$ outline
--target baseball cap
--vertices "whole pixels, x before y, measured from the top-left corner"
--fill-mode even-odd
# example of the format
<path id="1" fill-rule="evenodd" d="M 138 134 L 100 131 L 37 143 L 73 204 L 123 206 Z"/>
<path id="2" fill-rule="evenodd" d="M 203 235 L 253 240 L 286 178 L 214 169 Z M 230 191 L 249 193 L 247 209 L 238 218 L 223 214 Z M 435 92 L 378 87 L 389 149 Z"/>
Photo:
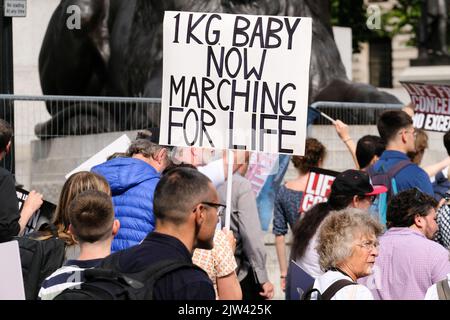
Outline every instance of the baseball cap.
<path id="1" fill-rule="evenodd" d="M 368 196 L 372 196 L 387 192 L 388 190 L 386 186 L 382 185 L 372 185 L 369 175 L 365 172 L 351 169 L 343 172 L 338 175 L 334 181 L 331 187 L 331 192 L 336 194 L 351 195 Z"/>

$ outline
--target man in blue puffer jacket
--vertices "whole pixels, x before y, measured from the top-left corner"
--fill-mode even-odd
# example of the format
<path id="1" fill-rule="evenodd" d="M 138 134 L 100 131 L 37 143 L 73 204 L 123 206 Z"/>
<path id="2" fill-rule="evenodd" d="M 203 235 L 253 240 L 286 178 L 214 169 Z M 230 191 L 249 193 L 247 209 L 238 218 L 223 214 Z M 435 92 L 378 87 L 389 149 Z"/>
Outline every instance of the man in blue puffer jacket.
<path id="1" fill-rule="evenodd" d="M 146 237 L 149 232 L 153 231 L 155 224 L 155 220 L 153 212 L 153 201 L 154 191 L 160 179 L 160 173 L 166 168 L 169 163 L 168 149 L 144 139 L 140 139 L 132 142 L 127 153 L 127 157 L 121 157 L 113 159 L 92 168 L 92 171 L 104 176 L 108 182 L 111 188 L 116 218 L 120 221 L 121 228 L 113 241 L 111 251 L 115 252 L 138 244 Z"/>

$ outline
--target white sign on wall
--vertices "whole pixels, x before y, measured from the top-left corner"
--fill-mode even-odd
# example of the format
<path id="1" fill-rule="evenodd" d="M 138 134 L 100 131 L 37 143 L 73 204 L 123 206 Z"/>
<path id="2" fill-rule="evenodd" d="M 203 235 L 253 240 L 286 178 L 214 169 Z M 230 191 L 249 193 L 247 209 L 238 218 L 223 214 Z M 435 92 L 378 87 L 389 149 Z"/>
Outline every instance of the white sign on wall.
<path id="1" fill-rule="evenodd" d="M 195 13 L 166 11 L 164 19 L 164 43 L 162 100 L 160 144 L 164 145 L 204 147 L 222 149 L 242 149 L 259 152 L 303 155 L 306 136 L 307 111 L 312 33 L 312 18 L 240 15 L 208 13 Z"/>
<path id="2" fill-rule="evenodd" d="M 4 0 L 4 16 L 7 17 L 26 17 L 27 1 L 28 0 Z"/>

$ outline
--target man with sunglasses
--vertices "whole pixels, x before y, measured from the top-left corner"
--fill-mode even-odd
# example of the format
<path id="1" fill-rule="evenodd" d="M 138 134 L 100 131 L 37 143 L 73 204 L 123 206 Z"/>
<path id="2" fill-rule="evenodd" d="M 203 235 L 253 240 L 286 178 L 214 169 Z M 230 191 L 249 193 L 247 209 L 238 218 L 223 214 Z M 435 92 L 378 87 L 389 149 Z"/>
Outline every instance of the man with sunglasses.
<path id="1" fill-rule="evenodd" d="M 118 252 L 106 259 L 117 261 L 118 271 L 129 274 L 138 272 L 163 261 L 174 261 L 183 262 L 191 266 L 177 269 L 168 273 L 156 281 L 153 292 L 153 300 L 215 300 L 215 294 L 213 285 L 206 272 L 192 264 L 192 252 L 197 248 L 209 250 L 213 248 L 213 239 L 219 215 L 225 206 L 219 202 L 219 198 L 215 188 L 206 176 L 194 169 L 185 167 L 172 169 L 162 177 L 155 190 L 153 204 L 156 226 L 139 245 Z"/>

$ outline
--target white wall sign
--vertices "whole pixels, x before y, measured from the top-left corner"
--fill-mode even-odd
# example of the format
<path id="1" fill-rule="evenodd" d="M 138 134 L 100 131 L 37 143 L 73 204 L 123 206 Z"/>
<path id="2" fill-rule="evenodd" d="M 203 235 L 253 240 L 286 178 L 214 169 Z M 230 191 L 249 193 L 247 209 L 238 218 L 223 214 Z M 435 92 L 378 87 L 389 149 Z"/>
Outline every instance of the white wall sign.
<path id="1" fill-rule="evenodd" d="M 312 31 L 312 18 L 240 15 L 166 11 L 164 19 L 164 39 L 163 82 L 160 144 L 166 145 L 207 147 L 221 149 L 242 149 L 259 152 L 303 155 L 306 133 L 306 128 Z"/>
<path id="2" fill-rule="evenodd" d="M 26 17 L 27 5 L 27 0 L 4 0 L 4 16 L 7 17 Z"/>

